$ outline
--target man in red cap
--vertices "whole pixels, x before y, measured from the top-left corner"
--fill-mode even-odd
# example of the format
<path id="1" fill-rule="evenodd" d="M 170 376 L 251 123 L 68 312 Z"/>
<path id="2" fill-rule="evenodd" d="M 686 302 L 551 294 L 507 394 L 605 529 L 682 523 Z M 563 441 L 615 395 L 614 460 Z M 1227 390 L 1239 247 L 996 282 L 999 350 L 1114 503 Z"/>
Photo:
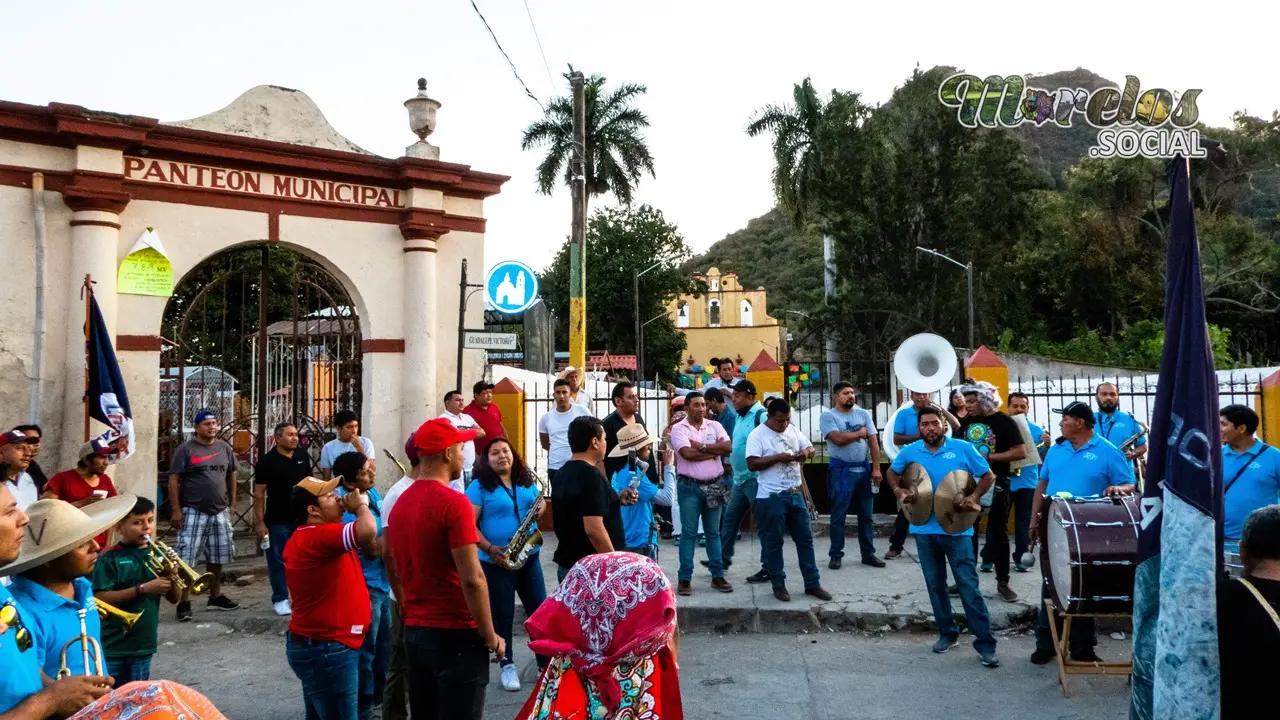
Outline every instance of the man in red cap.
<path id="1" fill-rule="evenodd" d="M 424 423 L 415 433 L 413 443 L 420 457 L 414 480 L 394 504 L 384 531 L 387 538 L 386 564 L 392 588 L 403 612 L 403 639 L 409 674 L 410 705 L 414 716 L 482 719 L 490 656 L 503 657 L 505 643 L 495 632 L 490 612 L 487 586 L 479 560 L 477 531 L 470 501 L 447 485 L 463 468 L 463 444 L 475 438 L 475 430 L 460 430 L 446 419 L 437 418 Z"/>

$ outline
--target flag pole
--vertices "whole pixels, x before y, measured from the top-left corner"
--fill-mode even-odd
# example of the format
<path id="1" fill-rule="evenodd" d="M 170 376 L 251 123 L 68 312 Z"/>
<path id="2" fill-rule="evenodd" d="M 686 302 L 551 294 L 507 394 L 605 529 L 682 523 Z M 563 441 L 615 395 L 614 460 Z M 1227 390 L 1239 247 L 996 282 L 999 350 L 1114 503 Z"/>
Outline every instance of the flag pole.
<path id="1" fill-rule="evenodd" d="M 85 338 L 84 351 L 85 364 L 83 404 L 83 441 L 88 441 L 90 430 L 89 393 L 90 373 L 89 367 L 90 357 L 90 339 L 91 305 L 93 293 L 91 275 L 86 273 L 81 293 L 84 297 L 84 334 Z"/>

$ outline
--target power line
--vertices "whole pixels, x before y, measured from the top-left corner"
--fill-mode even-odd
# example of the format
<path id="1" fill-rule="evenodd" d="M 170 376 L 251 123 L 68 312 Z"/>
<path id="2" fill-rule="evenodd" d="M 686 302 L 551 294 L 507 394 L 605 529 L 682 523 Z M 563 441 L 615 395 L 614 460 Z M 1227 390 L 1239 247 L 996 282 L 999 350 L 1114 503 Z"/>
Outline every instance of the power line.
<path id="1" fill-rule="evenodd" d="M 536 95 L 535 96 L 520 76 L 516 67 L 511 59 L 498 40 L 494 32 L 476 4 L 474 0 L 469 1 L 474 10 L 481 20 L 496 46 L 506 60 L 513 74 L 525 91 L 527 95 L 542 107 L 545 113 L 545 107 Z"/>
<path id="2" fill-rule="evenodd" d="M 553 94 L 556 90 L 556 85 L 547 60 L 536 26 L 529 7 L 528 0 L 524 0 L 524 4 L 533 32 L 535 36 L 548 78 Z"/>

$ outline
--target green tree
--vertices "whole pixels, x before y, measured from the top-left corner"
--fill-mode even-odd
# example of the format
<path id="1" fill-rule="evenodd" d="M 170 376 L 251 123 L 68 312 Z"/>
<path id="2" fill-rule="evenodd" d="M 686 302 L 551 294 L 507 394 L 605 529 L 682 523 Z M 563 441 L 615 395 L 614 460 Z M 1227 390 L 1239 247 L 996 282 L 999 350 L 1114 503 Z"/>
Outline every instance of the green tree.
<path id="1" fill-rule="evenodd" d="M 600 209 L 593 214 L 586 237 L 586 251 L 592 260 L 586 280 L 589 313 L 596 320 L 588 324 L 588 348 L 618 354 L 635 353 L 635 313 L 632 274 L 657 262 L 661 265 L 639 279 L 640 321 L 644 322 L 665 312 L 667 303 L 674 295 L 705 292 L 705 288 L 680 268 L 692 253 L 676 226 L 666 220 L 660 211 L 648 205 L 634 207 Z M 685 336 L 676 330 L 669 316 L 648 324 L 644 329 L 646 378 L 657 374 L 664 380 L 673 380 L 686 345 Z M 566 240 L 540 279 L 544 299 L 561 323 L 567 320 L 569 303 L 569 244 Z M 556 335 L 567 338 L 567 324 Z"/>
<path id="2" fill-rule="evenodd" d="M 585 136 L 584 161 L 587 196 L 593 197 L 612 192 L 621 204 L 630 205 L 637 185 L 645 172 L 654 177 L 654 162 L 642 133 L 649 125 L 648 117 L 632 104 L 647 91 L 646 85 L 624 84 L 611 91 L 605 89 L 606 79 L 600 75 L 593 75 L 586 79 L 584 86 L 585 110 Z M 559 178 L 568 186 L 572 179 L 571 159 L 574 140 L 572 94 L 553 99 L 547 106 L 544 117 L 531 124 L 524 132 L 521 144 L 523 150 L 546 147 L 547 153 L 537 170 L 538 192 L 548 195 L 552 194 Z"/>

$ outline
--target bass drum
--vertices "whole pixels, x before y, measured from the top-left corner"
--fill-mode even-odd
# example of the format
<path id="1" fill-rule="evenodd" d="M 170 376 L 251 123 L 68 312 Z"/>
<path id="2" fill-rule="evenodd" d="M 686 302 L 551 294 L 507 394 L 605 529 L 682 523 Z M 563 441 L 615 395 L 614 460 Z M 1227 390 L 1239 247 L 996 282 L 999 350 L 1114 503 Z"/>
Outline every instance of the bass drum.
<path id="1" fill-rule="evenodd" d="M 1060 613 L 1094 615 L 1109 614 L 1126 615 L 1132 613 L 1137 561 L 1140 514 L 1136 495 L 1120 498 L 1051 498 L 1041 555 L 1042 566 L 1048 586 L 1048 596 L 1054 599 Z"/>

